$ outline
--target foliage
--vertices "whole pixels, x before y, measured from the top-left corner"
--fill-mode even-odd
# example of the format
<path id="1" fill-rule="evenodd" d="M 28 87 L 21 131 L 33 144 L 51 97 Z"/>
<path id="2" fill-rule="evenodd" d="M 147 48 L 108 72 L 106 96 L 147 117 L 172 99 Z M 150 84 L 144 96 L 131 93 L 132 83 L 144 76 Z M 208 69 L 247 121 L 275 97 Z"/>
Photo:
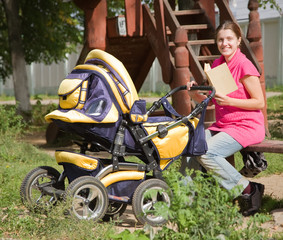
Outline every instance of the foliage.
<path id="1" fill-rule="evenodd" d="M 73 3 L 72 1 L 66 2 L 59 0 L 37 0 L 32 2 L 32 4 L 27 0 L 18 0 L 19 8 L 19 14 L 21 22 L 21 33 L 26 62 L 29 64 L 33 62 L 43 62 L 47 64 L 60 61 L 67 57 L 66 54 L 74 51 L 78 43 L 82 43 L 83 33 L 82 29 L 83 23 L 83 15 Z M 7 21 L 2 1 L 0 3 L 0 80 L 5 80 L 12 72 L 12 68 L 8 37 Z"/>
<path id="2" fill-rule="evenodd" d="M 57 165 L 56 161 L 49 155 L 28 143 L 23 142 L 11 135 L 3 137 L 1 134 L 0 141 L 0 191 L 1 195 L 0 202 L 0 217 L 1 221 L 0 230 L 0 239 L 31 239 L 38 240 L 43 239 L 47 240 L 58 239 L 80 239 L 84 240 L 93 239 L 107 239 L 107 235 L 114 232 L 113 223 L 109 223 L 99 224 L 92 221 L 79 221 L 65 214 L 66 208 L 64 202 L 61 202 L 53 208 L 47 210 L 43 213 L 28 211 L 22 204 L 19 193 L 20 186 L 27 173 L 36 167 L 46 165 L 51 166 L 57 169 L 61 172 L 63 167 Z"/>
<path id="3" fill-rule="evenodd" d="M 193 182 L 186 179 L 176 172 L 172 172 L 166 176 L 168 183 L 173 192 L 173 196 L 171 204 L 169 208 L 165 204 L 155 211 L 159 214 L 167 214 L 169 221 L 168 225 L 161 228 L 154 232 L 150 229 L 148 233 L 145 229 L 143 234 L 148 237 L 143 239 L 174 239 L 178 240 L 187 239 L 233 239 L 268 239 L 267 234 L 260 226 L 261 223 L 271 219 L 268 215 L 257 214 L 249 219 L 246 227 L 243 227 L 243 218 L 239 212 L 238 206 L 232 203 L 232 195 L 219 186 L 218 182 L 210 175 L 205 176 L 201 173 L 197 171 Z M 115 239 L 127 239 L 129 233 L 126 229 L 125 231 L 116 236 Z M 132 234 L 142 235 L 142 231 L 138 230 Z"/>
<path id="4" fill-rule="evenodd" d="M 9 135 L 17 135 L 23 132 L 25 126 L 26 126 L 21 116 L 16 114 L 16 110 L 15 106 L 6 107 L 2 105 L 0 105 L 0 136 Z"/>
<path id="5" fill-rule="evenodd" d="M 59 107 L 55 104 L 50 104 L 46 105 L 42 104 L 42 100 L 44 100 L 39 96 L 37 95 L 33 98 L 36 100 L 36 104 L 33 106 L 32 113 L 32 124 L 36 126 L 38 126 L 46 124 L 45 118 L 44 120 L 45 115 L 58 108 Z"/>
<path id="6" fill-rule="evenodd" d="M 171 188 L 175 192 L 171 207 L 168 211 L 169 225 L 156 229 L 148 227 L 142 230 L 137 230 L 132 233 L 126 230 L 118 234 L 112 223 L 94 223 L 90 221 L 78 221 L 64 214 L 65 207 L 64 203 L 60 203 L 45 213 L 30 212 L 22 205 L 19 194 L 19 189 L 25 175 L 34 168 L 43 165 L 51 166 L 62 172 L 62 167 L 58 166 L 53 158 L 34 146 L 21 141 L 12 134 L 8 136 L 0 134 L 0 191 L 1 195 L 0 202 L 0 217 L 1 221 L 0 232 L 0 238 L 27 239 L 129 239 L 241 239 L 266 239 L 265 234 L 259 224 L 270 219 L 269 212 L 275 208 L 283 206 L 281 201 L 265 196 L 263 207 L 264 214 L 259 214 L 254 217 L 249 218 L 247 225 L 243 227 L 242 217 L 238 212 L 237 206 L 232 204 L 230 194 L 220 188 L 217 182 L 210 176 L 204 178 L 199 172 L 194 184 L 185 185 L 182 177 L 175 173 L 179 170 L 175 162 L 164 174 Z M 16 124 L 14 107 L 6 108 L 1 107 L 0 116 L 0 124 L 2 119 L 12 125 Z M 25 126 L 20 125 L 15 128 L 16 133 Z M 281 158 L 277 163 L 273 162 L 273 166 L 280 166 Z M 14 128 L 4 127 L 12 132 Z"/>
<path id="7" fill-rule="evenodd" d="M 108 14 L 107 12 L 108 17 L 112 17 L 120 15 L 125 15 L 125 6 L 124 4 L 125 0 L 114 0 L 116 1 L 111 0 L 107 0 L 107 6 Z M 142 4 L 148 4 L 152 9 L 153 1 L 154 0 L 141 0 Z"/>
<path id="8" fill-rule="evenodd" d="M 258 0 L 260 4 L 260 7 L 263 7 L 265 10 L 269 4 L 270 8 L 275 9 L 279 12 L 280 16 L 281 15 L 283 14 L 282 10 L 280 6 L 276 0 Z"/>
<path id="9" fill-rule="evenodd" d="M 268 98 L 267 101 L 268 109 L 267 107 L 267 112 L 269 123 L 269 130 L 272 137 L 272 138 L 281 139 L 282 139 L 283 133 L 283 111 L 282 113 L 283 107 L 283 94 L 281 94 L 281 95 Z"/>

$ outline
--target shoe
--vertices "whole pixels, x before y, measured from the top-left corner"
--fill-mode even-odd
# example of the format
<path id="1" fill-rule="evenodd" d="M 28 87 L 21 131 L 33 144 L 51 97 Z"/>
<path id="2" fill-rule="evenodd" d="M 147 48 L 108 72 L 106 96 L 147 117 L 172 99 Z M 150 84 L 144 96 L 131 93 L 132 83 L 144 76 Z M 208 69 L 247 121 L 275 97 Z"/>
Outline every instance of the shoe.
<path id="1" fill-rule="evenodd" d="M 263 185 L 259 183 L 251 182 L 253 191 L 252 192 L 251 194 L 242 194 L 239 200 L 241 210 L 239 211 L 241 212 L 243 216 L 250 216 L 255 214 L 256 213 L 257 213 L 261 206 L 262 198 L 264 191 L 264 185 Z"/>

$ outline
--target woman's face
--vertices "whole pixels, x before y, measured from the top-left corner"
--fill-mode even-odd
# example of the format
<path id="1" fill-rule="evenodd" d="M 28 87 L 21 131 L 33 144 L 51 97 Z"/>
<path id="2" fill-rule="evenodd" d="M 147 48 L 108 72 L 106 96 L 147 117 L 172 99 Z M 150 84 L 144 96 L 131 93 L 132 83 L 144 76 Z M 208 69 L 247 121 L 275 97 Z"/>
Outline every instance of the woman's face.
<path id="1" fill-rule="evenodd" d="M 226 62 L 229 62 L 235 53 L 240 44 L 241 40 L 241 38 L 237 38 L 236 34 L 231 30 L 229 29 L 223 29 L 219 31 L 217 37 L 217 45 L 220 52 L 225 58 Z"/>

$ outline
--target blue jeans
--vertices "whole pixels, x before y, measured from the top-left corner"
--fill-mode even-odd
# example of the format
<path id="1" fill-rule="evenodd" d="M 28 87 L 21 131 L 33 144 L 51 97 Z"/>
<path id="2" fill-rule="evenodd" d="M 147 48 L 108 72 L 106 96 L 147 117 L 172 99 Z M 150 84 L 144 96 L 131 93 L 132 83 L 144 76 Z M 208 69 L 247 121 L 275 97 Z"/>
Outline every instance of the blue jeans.
<path id="1" fill-rule="evenodd" d="M 238 172 L 226 159 L 226 158 L 239 151 L 243 148 L 236 140 L 226 133 L 222 132 L 218 132 L 206 130 L 206 139 L 208 147 L 207 153 L 201 156 L 195 157 L 184 157 L 182 160 L 180 171 L 184 176 L 185 172 L 185 168 L 187 167 L 191 169 L 200 170 L 202 165 L 207 171 L 212 172 L 219 180 L 221 185 L 226 189 L 229 190 L 239 185 L 242 186 L 242 190 L 248 187 L 249 181 Z"/>

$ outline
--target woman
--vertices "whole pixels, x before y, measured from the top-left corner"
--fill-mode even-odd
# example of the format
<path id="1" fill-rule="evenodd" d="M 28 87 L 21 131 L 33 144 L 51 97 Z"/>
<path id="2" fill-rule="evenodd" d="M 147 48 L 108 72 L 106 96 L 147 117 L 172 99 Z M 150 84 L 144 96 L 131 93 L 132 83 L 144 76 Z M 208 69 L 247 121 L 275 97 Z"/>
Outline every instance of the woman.
<path id="1" fill-rule="evenodd" d="M 225 22 L 216 29 L 216 40 L 217 46 L 222 56 L 213 62 L 212 68 L 226 62 L 231 73 L 239 89 L 227 95 L 220 94 L 216 92 L 215 98 L 211 101 L 215 106 L 216 122 L 206 130 L 206 138 L 208 146 L 207 154 L 197 157 L 198 162 L 207 170 L 212 172 L 219 177 L 221 185 L 229 191 L 236 186 L 241 186 L 243 191 L 240 198 L 249 203 L 245 208 L 240 211 L 246 216 L 254 214 L 259 210 L 264 189 L 264 185 L 258 183 L 250 182 L 237 171 L 225 158 L 239 151 L 249 145 L 261 142 L 265 136 L 264 118 L 261 110 L 264 106 L 264 98 L 259 79 L 260 74 L 254 66 L 239 49 L 241 41 L 241 29 L 236 23 L 230 22 Z M 197 91 L 189 91 L 191 98 L 197 102 L 201 102 L 206 96 L 201 94 Z M 182 161 L 181 171 L 193 161 L 197 158 L 187 158 Z M 195 81 L 188 83 L 188 90 L 192 85 L 196 85 Z"/>

